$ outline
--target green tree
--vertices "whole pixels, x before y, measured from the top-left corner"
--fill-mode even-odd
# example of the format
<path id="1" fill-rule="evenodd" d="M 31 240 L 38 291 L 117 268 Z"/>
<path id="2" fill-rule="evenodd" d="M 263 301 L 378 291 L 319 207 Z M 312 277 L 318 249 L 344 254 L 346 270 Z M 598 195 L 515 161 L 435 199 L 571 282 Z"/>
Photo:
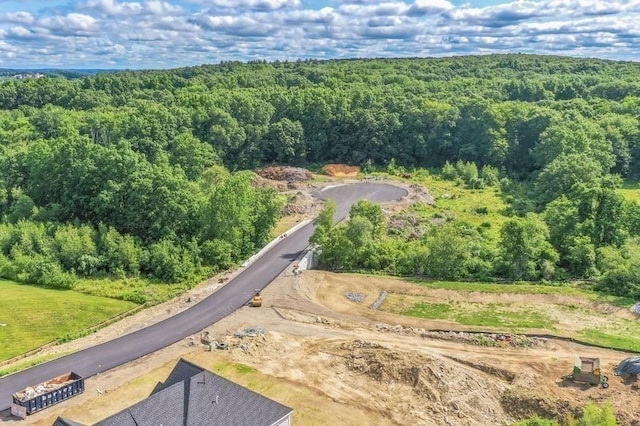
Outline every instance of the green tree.
<path id="1" fill-rule="evenodd" d="M 424 269 L 427 275 L 434 278 L 452 280 L 468 277 L 467 263 L 471 260 L 472 256 L 469 243 L 462 234 L 460 229 L 454 225 L 451 224 L 432 228 L 425 236 L 425 245 L 428 255 L 425 261 L 426 265 Z"/>
<path id="2" fill-rule="evenodd" d="M 500 252 L 502 264 L 508 276 L 513 280 L 528 279 L 551 278 L 547 276 L 558 259 L 557 253 L 548 241 L 549 233 L 545 223 L 532 214 L 529 214 L 523 218 L 512 218 L 503 225 L 500 232 L 501 237 Z"/>
<path id="3" fill-rule="evenodd" d="M 284 118 L 269 125 L 269 130 L 266 138 L 265 161 L 269 162 L 274 161 L 280 163 L 296 163 L 304 160 L 306 156 L 306 147 L 304 143 L 304 131 L 300 122 Z"/>
<path id="4" fill-rule="evenodd" d="M 333 200 L 328 200 L 319 215 L 315 218 L 313 222 L 316 227 L 314 233 L 310 239 L 310 243 L 321 245 L 333 227 L 335 220 L 337 209 L 337 203 Z"/>
<path id="5" fill-rule="evenodd" d="M 371 236 L 374 238 L 378 238 L 382 236 L 385 230 L 385 217 L 380 204 L 366 200 L 360 200 L 352 205 L 350 211 L 350 218 L 362 217 L 367 219 L 371 225 Z"/>
<path id="6" fill-rule="evenodd" d="M 600 165 L 593 158 L 586 154 L 561 154 L 547 165 L 540 173 L 535 182 L 535 190 L 541 204 L 544 205 L 552 201 L 562 195 L 570 196 L 576 184 L 581 184 L 587 187 L 595 187 L 599 186 L 603 175 L 603 171 Z"/>

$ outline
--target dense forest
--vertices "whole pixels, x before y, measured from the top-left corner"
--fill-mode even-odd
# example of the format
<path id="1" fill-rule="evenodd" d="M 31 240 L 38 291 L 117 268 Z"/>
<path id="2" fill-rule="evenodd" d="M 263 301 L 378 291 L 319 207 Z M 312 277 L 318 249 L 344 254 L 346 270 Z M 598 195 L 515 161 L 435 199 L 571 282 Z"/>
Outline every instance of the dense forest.
<path id="1" fill-rule="evenodd" d="M 588 59 L 519 55 L 493 55 L 456 58 L 227 63 L 172 70 L 106 73 L 71 79 L 57 77 L 0 81 L 0 277 L 63 287 L 71 286 L 76 277 L 113 276 L 144 276 L 175 283 L 204 270 L 225 268 L 251 253 L 268 239 L 283 202 L 272 190 L 252 187 L 252 168 L 273 163 L 303 165 L 337 162 L 357 164 L 371 170 L 428 169 L 473 188 L 494 185 L 505 195 L 511 217 L 495 238 L 458 220 L 431 227 L 421 239 L 392 238 L 375 207 L 362 203 L 355 207 L 350 225 L 319 232 L 315 240 L 323 249 L 323 265 L 334 269 L 367 270 L 450 279 L 495 277 L 519 280 L 596 279 L 601 287 L 615 294 L 640 297 L 640 205 L 625 200 L 616 190 L 623 181 L 640 177 L 640 64 Z M 352 253 L 330 251 L 340 238 L 351 242 Z"/>

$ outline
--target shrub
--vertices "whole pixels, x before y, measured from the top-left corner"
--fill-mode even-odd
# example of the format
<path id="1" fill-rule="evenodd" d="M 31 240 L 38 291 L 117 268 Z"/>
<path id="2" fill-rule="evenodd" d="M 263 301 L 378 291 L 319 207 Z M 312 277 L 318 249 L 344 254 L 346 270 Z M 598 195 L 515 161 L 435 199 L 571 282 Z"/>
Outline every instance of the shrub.
<path id="1" fill-rule="evenodd" d="M 454 166 L 448 161 L 446 161 L 442 168 L 441 172 L 440 176 L 444 179 L 449 180 L 454 180 L 459 177 L 458 176 L 458 172 Z"/>

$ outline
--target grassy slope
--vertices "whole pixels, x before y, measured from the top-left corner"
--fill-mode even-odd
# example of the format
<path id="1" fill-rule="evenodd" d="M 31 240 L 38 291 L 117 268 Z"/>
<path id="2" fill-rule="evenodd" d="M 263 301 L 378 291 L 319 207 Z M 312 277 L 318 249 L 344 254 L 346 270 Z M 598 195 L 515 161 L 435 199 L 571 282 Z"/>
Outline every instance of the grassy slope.
<path id="1" fill-rule="evenodd" d="M 33 286 L 21 285 L 10 281 L 0 280 L 0 324 L 7 325 L 0 327 L 0 360 L 4 360 L 28 351 L 58 338 L 78 332 L 85 328 L 94 325 L 135 307 L 134 303 L 82 294 L 77 292 L 46 289 Z"/>
<path id="2" fill-rule="evenodd" d="M 413 280 L 415 284 L 432 289 L 441 289 L 455 291 L 464 295 L 469 293 L 468 300 L 474 300 L 470 293 L 486 293 L 495 295 L 491 302 L 478 302 L 455 300 L 441 300 L 437 302 L 422 300 L 419 296 L 409 298 L 405 296 L 390 294 L 382 309 L 391 312 L 420 318 L 451 321 L 470 327 L 491 328 L 497 331 L 525 333 L 532 331 L 546 330 L 553 334 L 574 338 L 587 342 L 623 350 L 640 351 L 640 336 L 637 332 L 637 321 L 613 315 L 608 315 L 595 308 L 593 303 L 625 308 L 631 304 L 632 300 L 610 296 L 603 296 L 597 293 L 569 286 L 549 285 L 481 283 L 467 282 L 446 282 L 440 281 L 428 282 Z M 501 301 L 501 295 L 549 295 L 570 296 L 570 300 L 545 304 L 542 310 L 539 302 L 512 303 Z M 577 299 L 584 299 L 584 304 L 572 303 Z M 572 329 L 566 326 L 566 322 L 572 322 Z"/>
<path id="3" fill-rule="evenodd" d="M 501 226 L 508 218 L 502 213 L 506 207 L 498 187 L 489 187 L 479 190 L 466 189 L 452 181 L 448 181 L 432 176 L 418 176 L 405 182 L 419 184 L 430 190 L 436 199 L 436 206 L 415 210 L 426 220 L 440 213 L 475 225 L 488 224 L 485 235 L 497 242 Z M 434 319 L 444 319 L 457 322 L 463 325 L 493 327 L 524 332 L 528 329 L 546 329 L 552 331 L 556 330 L 557 322 L 538 308 L 528 307 L 512 309 L 507 305 L 501 304 L 498 296 L 495 303 L 472 306 L 454 306 L 444 303 L 417 303 L 402 313 L 409 315 Z M 619 307 L 627 307 L 634 303 L 629 299 L 609 296 L 567 285 L 544 285 L 525 283 L 508 284 L 456 282 L 427 282 L 415 280 L 421 286 L 467 292 L 479 292 L 499 294 L 553 294 L 580 297 L 594 302 L 610 304 Z M 607 318 L 590 328 L 588 320 L 580 331 L 568 333 L 574 337 L 589 342 L 602 345 L 640 351 L 640 337 L 637 333 L 637 322 L 618 318 Z M 626 182 L 620 192 L 628 199 L 640 202 L 640 184 L 633 182 Z M 586 317 L 603 318 L 602 312 L 582 312 Z M 483 207 L 488 208 L 488 214 L 478 214 L 476 210 Z M 560 307 L 568 310 L 572 307 Z"/>
<path id="4" fill-rule="evenodd" d="M 424 177 L 416 177 L 405 182 L 418 184 L 428 189 L 437 201 L 435 206 L 415 210 L 424 219 L 431 219 L 437 215 L 452 216 L 457 220 L 469 223 L 477 227 L 483 224 L 490 224 L 487 230 L 486 235 L 493 239 L 498 239 L 501 225 L 508 219 L 503 213 L 505 206 L 499 187 L 486 187 L 482 189 L 468 189 L 451 181 L 444 180 L 432 175 Z M 488 214 L 478 214 L 477 209 L 487 208 Z"/>

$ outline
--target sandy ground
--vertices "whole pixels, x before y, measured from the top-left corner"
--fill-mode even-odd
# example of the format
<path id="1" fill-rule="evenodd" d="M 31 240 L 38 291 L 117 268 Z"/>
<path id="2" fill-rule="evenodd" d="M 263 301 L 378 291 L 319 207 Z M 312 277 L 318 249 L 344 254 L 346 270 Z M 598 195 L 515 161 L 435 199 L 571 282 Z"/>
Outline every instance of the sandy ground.
<path id="1" fill-rule="evenodd" d="M 20 421 L 0 412 L 0 423 L 50 425 L 59 414 L 87 424 L 98 421 L 147 397 L 157 382 L 164 380 L 179 358 L 184 357 L 295 409 L 294 423 L 308 425 L 414 424 L 419 425 L 485 425 L 508 424 L 519 418 L 534 415 L 563 417 L 568 413 L 578 413 L 587 402 L 611 401 L 622 425 L 640 425 L 640 395 L 637 382 L 629 382 L 613 376 L 613 367 L 628 354 L 546 339 L 526 340 L 520 345 L 501 342 L 492 347 L 479 345 L 461 333 L 428 333 L 425 329 L 456 329 L 450 324 L 406 317 L 368 308 L 382 290 L 413 297 L 418 296 L 441 300 L 455 300 L 458 294 L 437 289 L 428 294 L 417 294 L 416 287 L 398 280 L 333 274 L 319 271 L 306 271 L 298 277 L 287 271 L 263 292 L 263 308 L 243 308 L 206 330 L 211 338 L 228 344 L 229 350 L 208 351 L 197 334 L 162 350 L 87 380 L 85 393 Z M 144 311 L 85 338 L 49 349 L 40 354 L 65 353 L 93 345 L 156 322 L 187 308 L 221 286 L 217 276 L 179 298 Z M 601 358 L 603 369 L 610 379 L 609 389 L 564 382 L 559 377 L 570 372 L 577 355 Z M 265 335 L 240 338 L 233 335 L 248 327 L 258 327 L 268 330 Z M 564 296 L 534 296 L 542 309 Z M 344 296 L 346 290 L 366 295 L 361 303 L 352 302 Z M 476 294 L 470 302 L 498 296 Z M 603 305 L 602 315 L 616 314 Z M 519 295 L 504 302 L 518 304 Z M 587 303 L 577 299 L 563 301 L 569 303 Z M 521 296 L 530 302 L 532 296 Z"/>
<path id="2" fill-rule="evenodd" d="M 88 380 L 84 394 L 29 418 L 29 424 L 50 425 L 58 414 L 86 423 L 98 421 L 146 397 L 157 382 L 164 380 L 171 368 L 181 356 L 248 386 L 295 409 L 295 421 L 299 424 L 329 424 L 337 416 L 340 424 L 374 424 L 467 425 L 508 424 L 519 417 L 533 414 L 562 416 L 569 412 L 578 412 L 585 403 L 612 401 L 622 424 L 640 424 L 640 396 L 637 383 L 627 383 L 612 374 L 613 367 L 628 354 L 548 340 L 537 340 L 527 347 L 485 347 L 447 339 L 447 332 L 440 338 L 425 337 L 422 329 L 430 327 L 427 322 L 368 309 L 368 300 L 358 304 L 344 297 L 344 289 L 376 295 L 380 286 L 401 292 L 409 284 L 396 280 L 338 275 L 319 271 L 305 271 L 300 277 L 287 273 L 265 290 L 263 308 L 244 308 L 206 330 L 213 339 L 227 343 L 230 350 L 209 352 L 200 343 L 200 336 L 193 336 L 163 350 Z M 559 377 L 570 372 L 576 355 L 600 357 L 612 385 L 607 389 L 562 382 Z M 269 331 L 264 336 L 237 338 L 234 333 L 247 327 L 260 327 Z M 224 368 L 231 363 L 249 366 L 256 370 L 249 377 Z M 166 315 L 166 311 L 158 310 L 158 319 Z M 16 423 L 4 416 L 6 423 Z M 114 333 L 115 328 L 102 334 Z"/>

